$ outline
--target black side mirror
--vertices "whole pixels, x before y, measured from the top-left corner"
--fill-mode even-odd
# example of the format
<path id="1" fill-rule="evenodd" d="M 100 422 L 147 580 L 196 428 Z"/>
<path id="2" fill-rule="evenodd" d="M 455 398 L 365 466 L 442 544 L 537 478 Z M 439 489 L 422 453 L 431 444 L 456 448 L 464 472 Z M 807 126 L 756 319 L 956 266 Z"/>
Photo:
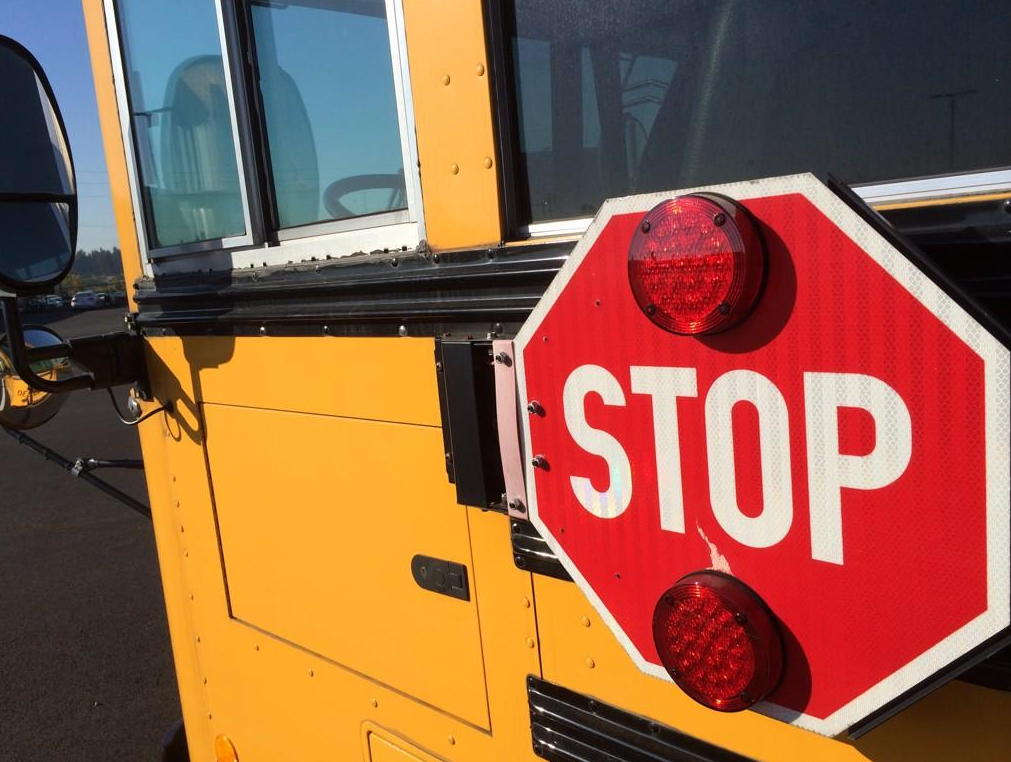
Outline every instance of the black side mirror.
<path id="1" fill-rule="evenodd" d="M 0 35 L 0 305 L 7 332 L 0 348 L 0 383 L 4 387 L 0 405 L 0 423 L 25 428 L 42 422 L 60 405 L 49 398 L 62 392 L 95 386 L 91 373 L 67 373 L 67 363 L 73 349 L 50 332 L 22 329 L 16 295 L 44 291 L 62 280 L 72 268 L 76 247 L 78 208 L 74 168 L 65 126 L 50 84 L 40 64 L 28 50 L 10 38 Z M 43 392 L 44 396 L 30 394 L 26 391 Z"/>
<path id="2" fill-rule="evenodd" d="M 38 61 L 20 43 L 0 35 L 0 200 L 0 287 L 15 294 L 35 292 L 49 288 L 63 279 L 72 267 L 76 248 L 78 208 L 74 168 L 65 126 L 50 84 Z"/>

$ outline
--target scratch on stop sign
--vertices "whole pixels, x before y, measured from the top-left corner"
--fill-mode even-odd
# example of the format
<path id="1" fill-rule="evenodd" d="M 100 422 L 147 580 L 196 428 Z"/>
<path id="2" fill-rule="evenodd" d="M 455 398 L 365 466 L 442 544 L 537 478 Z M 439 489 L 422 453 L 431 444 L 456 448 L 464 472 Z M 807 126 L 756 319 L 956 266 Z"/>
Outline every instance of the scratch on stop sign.
<path id="1" fill-rule="evenodd" d="M 725 557 L 719 551 L 715 544 L 711 542 L 699 524 L 697 522 L 696 528 L 700 536 L 709 548 L 711 569 L 728 574 L 732 574 L 729 563 Z"/>

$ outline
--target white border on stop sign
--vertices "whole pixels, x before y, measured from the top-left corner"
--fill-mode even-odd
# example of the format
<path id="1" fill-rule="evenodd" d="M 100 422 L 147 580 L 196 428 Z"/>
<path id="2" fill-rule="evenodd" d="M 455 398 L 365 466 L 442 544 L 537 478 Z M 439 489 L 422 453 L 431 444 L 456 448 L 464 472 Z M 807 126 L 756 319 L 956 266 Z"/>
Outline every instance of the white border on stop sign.
<path id="1" fill-rule="evenodd" d="M 605 202 L 515 338 L 516 377 L 521 406 L 527 405 L 524 350 L 613 215 L 647 212 L 662 201 L 687 193 L 706 192 L 721 194 L 740 201 L 801 192 L 846 235 L 985 362 L 987 581 L 987 610 L 822 720 L 765 700 L 752 708 L 763 714 L 827 736 L 838 735 L 1011 624 L 1011 353 L 963 308 L 811 173 L 610 199 Z M 645 659 L 539 517 L 533 467 L 528 456 L 525 467 L 530 520 L 641 671 L 672 683 L 666 669 Z M 528 418 L 520 419 L 526 453 L 533 455 Z"/>

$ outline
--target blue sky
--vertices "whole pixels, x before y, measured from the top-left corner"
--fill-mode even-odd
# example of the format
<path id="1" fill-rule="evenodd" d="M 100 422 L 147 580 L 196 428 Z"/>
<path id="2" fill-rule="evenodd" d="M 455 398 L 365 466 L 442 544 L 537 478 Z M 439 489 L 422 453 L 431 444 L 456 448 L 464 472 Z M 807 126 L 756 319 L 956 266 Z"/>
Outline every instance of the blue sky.
<path id="1" fill-rule="evenodd" d="M 44 67 L 55 91 L 68 130 L 77 173 L 80 213 L 78 248 L 87 250 L 118 245 L 118 237 L 115 230 L 89 57 L 80 0 L 0 0 L 0 34 L 12 37 L 29 49 Z"/>

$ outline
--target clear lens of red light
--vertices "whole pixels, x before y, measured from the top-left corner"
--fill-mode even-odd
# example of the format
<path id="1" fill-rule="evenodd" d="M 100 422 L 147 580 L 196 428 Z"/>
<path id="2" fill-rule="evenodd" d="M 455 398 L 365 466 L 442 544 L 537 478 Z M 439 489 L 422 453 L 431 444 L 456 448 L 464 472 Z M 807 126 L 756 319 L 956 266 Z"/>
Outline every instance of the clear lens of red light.
<path id="1" fill-rule="evenodd" d="M 730 199 L 710 194 L 690 194 L 662 202 L 645 215 L 632 238 L 628 258 L 628 274 L 634 296 L 641 309 L 654 323 L 671 332 L 681 334 L 706 334 L 725 330 L 742 320 L 756 304 L 764 278 L 766 258 L 764 244 L 756 223 L 745 209 Z"/>
<path id="2" fill-rule="evenodd" d="M 654 640 L 662 663 L 678 686 L 693 699 L 706 706 L 721 711 L 740 711 L 765 698 L 779 683 L 783 664 L 783 645 L 781 636 L 770 611 L 752 590 L 735 578 L 713 571 L 701 571 L 686 576 L 661 596 L 655 608 L 653 622 Z"/>

